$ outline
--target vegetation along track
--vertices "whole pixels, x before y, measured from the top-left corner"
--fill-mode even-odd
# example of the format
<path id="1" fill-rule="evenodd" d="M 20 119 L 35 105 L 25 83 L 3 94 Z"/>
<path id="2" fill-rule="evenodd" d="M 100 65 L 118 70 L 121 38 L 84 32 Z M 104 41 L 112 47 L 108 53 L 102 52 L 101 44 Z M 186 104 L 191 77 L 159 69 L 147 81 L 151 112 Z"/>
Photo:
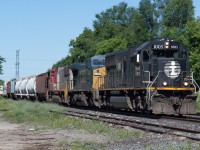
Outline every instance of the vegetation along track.
<path id="1" fill-rule="evenodd" d="M 68 112 L 65 112 L 61 114 L 72 116 L 88 119 L 94 120 L 101 121 L 108 123 L 115 124 L 113 125 L 127 126 L 145 131 L 153 132 L 163 134 L 167 134 L 179 136 L 188 138 L 188 139 L 200 141 L 200 130 L 188 128 L 186 127 L 179 127 L 171 125 L 167 125 L 164 123 L 155 122 L 150 122 L 146 120 L 143 118 L 143 120 L 139 120 L 139 118 L 133 119 L 131 119 L 126 116 L 119 116 L 121 117 L 106 114 L 102 113 L 93 112 L 85 111 L 68 110 Z"/>

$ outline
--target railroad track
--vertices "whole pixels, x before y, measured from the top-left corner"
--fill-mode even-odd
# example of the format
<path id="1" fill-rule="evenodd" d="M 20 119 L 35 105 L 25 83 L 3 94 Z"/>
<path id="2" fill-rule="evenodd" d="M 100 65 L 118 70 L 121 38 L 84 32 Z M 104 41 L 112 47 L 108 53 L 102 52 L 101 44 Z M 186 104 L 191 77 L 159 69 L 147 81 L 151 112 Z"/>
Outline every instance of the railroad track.
<path id="1" fill-rule="evenodd" d="M 163 124 L 156 122 L 154 123 L 142 120 L 139 120 L 139 118 L 135 119 L 132 118 L 132 119 L 124 117 L 118 117 L 106 114 L 94 113 L 86 111 L 87 112 L 76 111 L 72 110 L 68 110 L 68 112 L 61 113 L 61 114 L 78 117 L 88 119 L 95 120 L 122 126 L 127 126 L 145 131 L 158 133 L 163 134 L 168 134 L 172 135 L 185 137 L 192 140 L 200 141 L 200 130 L 194 130 L 186 128 L 181 127 L 177 127 Z"/>
<path id="2" fill-rule="evenodd" d="M 200 123 L 200 116 L 194 116 L 196 115 L 189 116 L 191 115 L 183 116 L 167 116 L 163 115 L 165 116 L 161 116 L 161 119 L 166 119 L 178 121 L 188 122 L 192 123 L 190 122 L 196 123 Z"/>
<path id="3" fill-rule="evenodd" d="M 75 107 L 74 108 L 74 109 L 90 111 L 96 111 L 104 113 L 111 113 L 117 115 L 131 116 L 136 117 L 144 118 L 155 119 L 165 119 L 169 120 L 180 121 L 192 123 L 200 123 L 200 113 L 198 113 L 195 115 L 186 115 L 182 116 L 174 115 L 162 115 L 146 114 L 131 112 L 124 111 L 120 111 L 104 110 L 105 109 L 101 110 L 92 108 L 87 108 L 79 107 L 81 108 Z"/>

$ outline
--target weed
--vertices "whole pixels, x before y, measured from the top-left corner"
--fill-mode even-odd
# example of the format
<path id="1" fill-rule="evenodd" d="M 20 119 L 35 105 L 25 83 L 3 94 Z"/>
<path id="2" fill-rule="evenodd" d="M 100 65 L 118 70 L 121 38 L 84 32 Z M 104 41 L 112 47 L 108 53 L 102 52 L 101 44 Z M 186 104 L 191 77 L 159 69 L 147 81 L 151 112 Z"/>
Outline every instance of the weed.
<path id="1" fill-rule="evenodd" d="M 0 111 L 2 111 L 10 109 L 12 107 L 13 101 L 9 99 L 5 99 L 1 97 L 0 100 Z"/>

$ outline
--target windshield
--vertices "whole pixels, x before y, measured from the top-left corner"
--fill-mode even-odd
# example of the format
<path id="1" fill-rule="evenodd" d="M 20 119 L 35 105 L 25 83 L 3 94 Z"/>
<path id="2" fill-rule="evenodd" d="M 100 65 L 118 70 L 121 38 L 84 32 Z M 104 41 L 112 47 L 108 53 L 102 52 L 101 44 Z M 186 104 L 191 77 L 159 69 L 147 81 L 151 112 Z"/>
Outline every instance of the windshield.
<path id="1" fill-rule="evenodd" d="M 105 59 L 94 59 L 93 61 L 93 65 L 100 66 L 105 64 Z"/>
<path id="2" fill-rule="evenodd" d="M 163 51 L 165 50 L 154 50 L 153 52 L 153 56 L 160 57 L 166 57 L 181 58 L 187 58 L 187 53 L 184 51 L 172 50 L 166 51 L 168 50 Z"/>

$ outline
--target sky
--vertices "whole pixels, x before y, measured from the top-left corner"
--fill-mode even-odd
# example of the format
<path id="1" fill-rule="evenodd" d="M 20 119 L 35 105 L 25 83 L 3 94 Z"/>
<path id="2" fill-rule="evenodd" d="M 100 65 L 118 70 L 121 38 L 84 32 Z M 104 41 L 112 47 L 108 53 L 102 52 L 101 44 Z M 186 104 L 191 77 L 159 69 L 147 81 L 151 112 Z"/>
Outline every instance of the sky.
<path id="1" fill-rule="evenodd" d="M 74 39 L 80 35 L 85 27 L 92 29 L 93 22 L 95 19 L 95 15 L 100 13 L 113 6 L 117 5 L 121 2 L 126 2 L 129 6 L 137 8 L 140 0 L 0 0 L 0 56 L 4 57 L 6 61 L 3 65 L 3 75 L 0 75 L 0 79 L 7 81 L 11 79 L 15 78 L 16 66 L 16 50 L 20 49 L 19 56 L 20 63 L 19 72 L 20 78 L 39 74 L 47 71 L 55 63 L 69 54 L 69 44 L 71 39 Z M 195 8 L 195 16 L 200 16 L 200 0 L 193 0 Z"/>

